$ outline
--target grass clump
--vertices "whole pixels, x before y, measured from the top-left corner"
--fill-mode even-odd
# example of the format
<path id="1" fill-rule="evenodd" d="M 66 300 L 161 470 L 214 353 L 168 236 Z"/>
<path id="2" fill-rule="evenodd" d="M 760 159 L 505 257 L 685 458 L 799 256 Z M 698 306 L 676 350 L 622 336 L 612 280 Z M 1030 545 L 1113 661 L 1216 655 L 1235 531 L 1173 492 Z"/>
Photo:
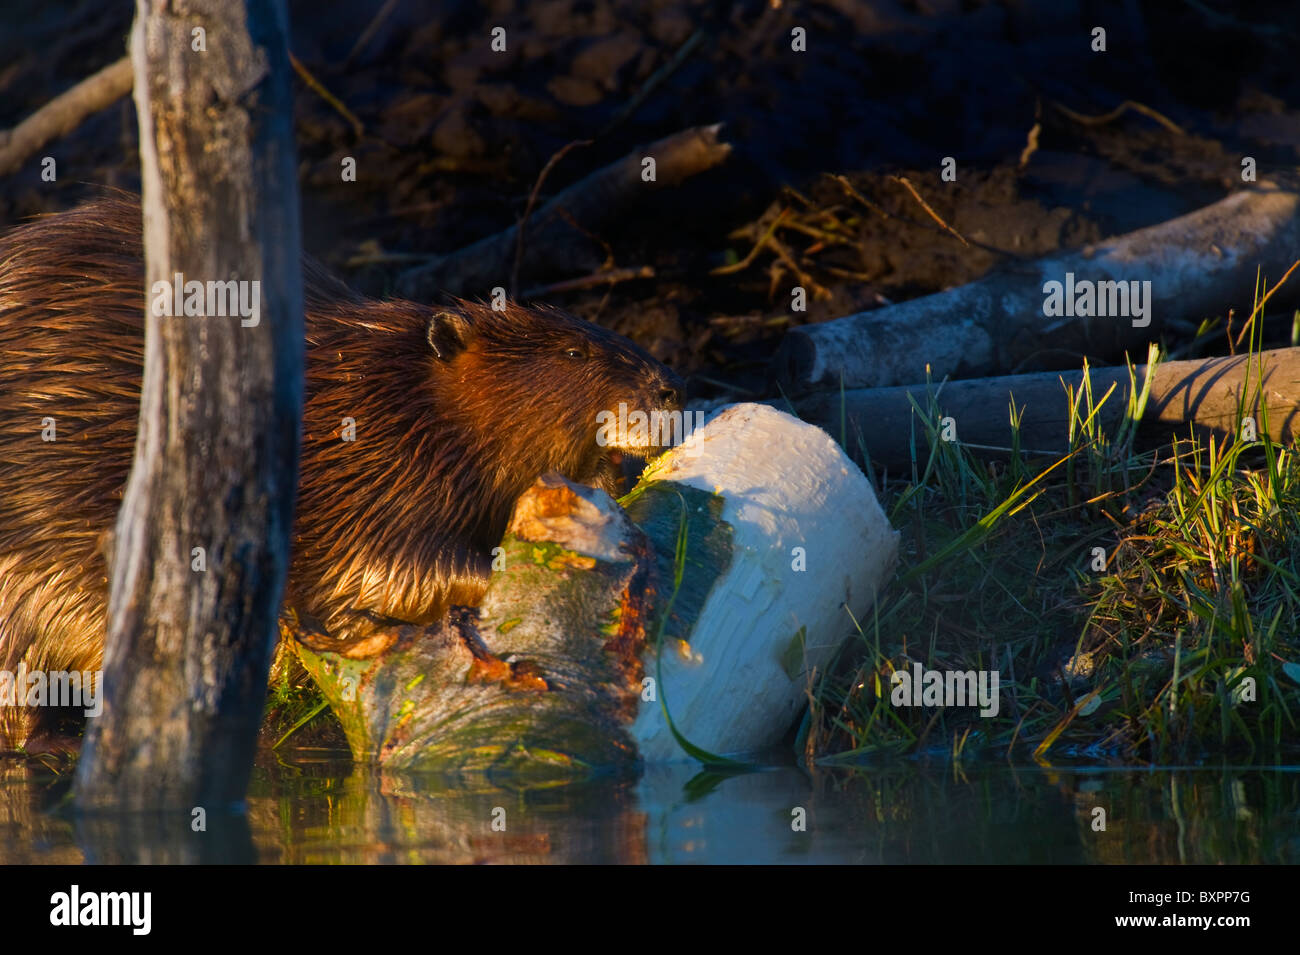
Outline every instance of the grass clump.
<path id="1" fill-rule="evenodd" d="M 852 762 L 888 754 L 1069 758 L 1187 762 L 1213 755 L 1277 763 L 1300 739 L 1300 455 L 1269 443 L 1267 413 L 1236 435 L 1214 439 L 1190 437 L 1155 451 L 1135 451 L 1134 441 L 1151 386 L 1131 368 L 1127 404 L 1115 415 L 1115 392 L 1094 396 L 1085 365 L 1082 389 L 1064 394 L 1071 413 L 1069 453 L 1056 459 L 1032 459 L 1013 444 L 1001 461 L 980 460 L 956 442 L 941 441 L 936 405 L 916 409 L 924 434 L 910 481 L 885 481 L 881 499 L 903 537 L 898 574 L 835 668 L 818 680 L 801 740 L 805 753 L 824 762 Z M 890 678 L 920 662 L 926 670 L 999 671 L 999 712 L 982 718 L 977 707 L 894 706 Z M 1241 411 L 1261 405 L 1258 385 Z"/>
<path id="2" fill-rule="evenodd" d="M 346 741 L 337 718 L 329 707 L 323 694 L 302 665 L 287 639 L 282 639 L 277 645 L 271 669 L 264 714 L 259 738 L 262 745 L 276 749 L 291 740 L 294 746 L 316 746 L 346 748 Z"/>

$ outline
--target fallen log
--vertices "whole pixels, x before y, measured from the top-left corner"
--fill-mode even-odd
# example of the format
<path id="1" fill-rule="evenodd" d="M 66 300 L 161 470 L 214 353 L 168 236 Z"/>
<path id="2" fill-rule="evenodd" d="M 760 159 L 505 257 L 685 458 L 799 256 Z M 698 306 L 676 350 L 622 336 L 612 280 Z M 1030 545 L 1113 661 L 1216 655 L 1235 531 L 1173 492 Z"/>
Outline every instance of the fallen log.
<path id="1" fill-rule="evenodd" d="M 921 465 L 928 458 L 926 427 L 916 414 L 917 407 L 929 413 L 932 394 L 937 417 L 952 416 L 956 440 L 977 450 L 1010 449 L 1013 439 L 1009 409 L 1013 402 L 1021 416 L 1019 446 L 1026 451 L 1058 456 L 1068 451 L 1071 408 L 1065 391 L 1068 383 L 1077 394 L 1083 382 L 1083 371 L 1040 373 L 898 387 L 820 393 L 795 402 L 798 416 L 839 435 L 842 426 L 848 447 L 856 449 L 859 440 L 874 464 L 905 468 L 911 460 L 913 436 Z M 1292 445 L 1300 434 L 1300 348 L 1285 348 L 1248 355 L 1162 363 L 1154 367 L 1149 398 L 1136 437 L 1142 447 L 1156 447 L 1178 437 L 1220 438 L 1242 433 L 1244 416 L 1250 416 L 1259 438 L 1266 434 L 1260 403 L 1268 403 L 1267 435 L 1276 442 Z M 1113 434 L 1128 406 L 1131 389 L 1127 367 L 1101 367 L 1088 370 L 1096 402 L 1114 385 L 1115 391 L 1097 413 L 1101 430 Z M 1140 391 L 1148 369 L 1140 365 L 1133 376 Z"/>
<path id="2" fill-rule="evenodd" d="M 403 272 L 397 279 L 397 292 L 404 297 L 429 302 L 444 293 L 469 297 L 490 297 L 493 287 L 509 288 L 518 250 L 522 249 L 520 271 L 536 274 L 571 274 L 593 272 L 603 258 L 584 234 L 598 230 L 644 196 L 647 190 L 674 186 L 725 161 L 732 147 L 719 139 L 720 125 L 689 128 L 634 151 L 561 191 L 525 221 L 464 248 Z M 642 180 L 644 158 L 654 157 L 657 177 L 651 183 Z M 525 229 L 521 247 L 519 228 Z"/>
<path id="3" fill-rule="evenodd" d="M 800 395 L 820 389 L 870 388 L 909 384 L 932 377 L 972 378 L 1014 371 L 1081 366 L 1083 357 L 1107 363 L 1122 363 L 1126 352 L 1138 352 L 1180 321 L 1193 323 L 1235 305 L 1246 315 L 1253 300 L 1257 268 L 1274 281 L 1295 261 L 1300 244 L 1300 192 L 1264 182 L 1190 214 L 1083 249 L 1016 265 L 966 285 L 873 311 L 789 330 L 778 351 L 773 370 L 786 395 Z M 1298 290 L 1283 288 L 1278 296 L 1294 299 Z"/>
<path id="4" fill-rule="evenodd" d="M 631 772 L 644 763 L 690 758 L 676 736 L 717 755 L 742 755 L 777 744 L 805 705 L 809 674 L 822 669 L 867 611 L 892 570 L 898 544 L 867 480 L 826 433 L 765 405 L 733 405 L 658 460 L 626 500 L 626 512 L 602 492 L 547 476 L 520 501 L 484 603 L 430 628 L 405 628 L 383 653 L 360 661 L 296 644 L 297 653 L 340 718 L 356 759 L 395 768 L 541 782 L 597 772 Z"/>

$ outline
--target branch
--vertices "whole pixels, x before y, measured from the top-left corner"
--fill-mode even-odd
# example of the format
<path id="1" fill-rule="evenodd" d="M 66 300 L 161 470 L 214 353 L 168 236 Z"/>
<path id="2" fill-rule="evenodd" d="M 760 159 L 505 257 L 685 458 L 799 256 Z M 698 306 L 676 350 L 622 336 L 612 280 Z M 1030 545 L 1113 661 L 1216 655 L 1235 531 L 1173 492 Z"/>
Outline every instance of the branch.
<path id="1" fill-rule="evenodd" d="M 0 132 L 0 176 L 7 175 L 19 169 L 25 160 L 49 141 L 67 134 L 88 116 L 107 107 L 128 93 L 132 87 L 132 69 L 129 57 L 124 56 L 55 98 L 9 131 Z"/>

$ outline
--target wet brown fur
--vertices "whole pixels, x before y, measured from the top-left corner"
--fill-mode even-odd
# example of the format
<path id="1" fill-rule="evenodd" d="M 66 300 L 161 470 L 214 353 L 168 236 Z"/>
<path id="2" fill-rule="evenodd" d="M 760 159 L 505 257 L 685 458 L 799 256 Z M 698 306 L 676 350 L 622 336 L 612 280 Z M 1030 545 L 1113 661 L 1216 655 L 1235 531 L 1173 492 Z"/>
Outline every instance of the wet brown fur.
<path id="1" fill-rule="evenodd" d="M 511 306 L 504 312 L 464 301 L 448 308 L 363 298 L 306 262 L 307 393 L 294 548 L 285 604 L 347 640 L 390 622 L 430 623 L 452 605 L 476 605 L 484 593 L 492 559 L 516 499 L 540 474 L 553 470 L 584 483 L 608 484 L 609 456 L 595 444 L 596 414 L 622 403 L 645 410 L 678 407 L 681 384 L 672 372 L 623 337 L 557 311 Z M 139 203 L 115 196 L 22 226 L 0 239 L 0 669 L 95 670 L 100 666 L 106 617 L 107 571 L 104 553 L 134 453 L 143 352 L 144 275 Z M 25 742 L 42 710 L 19 708 L 0 718 L 0 749 Z M 42 418 L 55 418 L 57 441 L 41 441 Z M 355 419 L 356 441 L 342 441 L 343 418 Z"/>

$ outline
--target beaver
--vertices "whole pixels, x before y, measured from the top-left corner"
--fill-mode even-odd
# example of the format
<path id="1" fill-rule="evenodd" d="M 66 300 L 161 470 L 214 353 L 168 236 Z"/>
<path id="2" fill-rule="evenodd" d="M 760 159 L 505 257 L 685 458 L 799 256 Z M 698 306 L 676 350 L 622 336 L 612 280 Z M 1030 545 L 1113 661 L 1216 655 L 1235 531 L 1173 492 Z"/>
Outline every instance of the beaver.
<path id="1" fill-rule="evenodd" d="M 517 498 L 542 474 L 551 472 L 614 491 L 618 448 L 597 442 L 597 414 L 619 406 L 668 411 L 681 409 L 684 384 L 670 369 L 618 334 L 551 308 L 508 305 L 503 311 L 461 299 L 446 307 L 362 297 L 305 256 L 306 392 L 294 539 L 282 614 L 317 625 L 340 646 L 366 645 L 378 628 L 436 623 L 453 606 L 477 606 L 485 592 L 493 558 Z M 0 239 L 0 670 L 96 671 L 101 665 L 108 596 L 106 551 L 133 459 L 144 357 L 144 269 L 139 199 L 114 195 L 22 225 Z M 0 707 L 0 744 L 30 748 L 44 730 L 46 707 Z"/>

